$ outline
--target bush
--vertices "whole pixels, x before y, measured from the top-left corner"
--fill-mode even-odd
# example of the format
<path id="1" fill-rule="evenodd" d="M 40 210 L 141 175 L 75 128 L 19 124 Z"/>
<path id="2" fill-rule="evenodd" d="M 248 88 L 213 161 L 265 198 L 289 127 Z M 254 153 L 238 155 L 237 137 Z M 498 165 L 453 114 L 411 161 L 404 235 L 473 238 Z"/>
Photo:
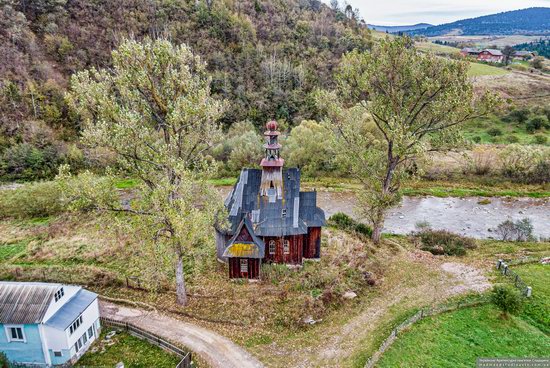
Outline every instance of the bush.
<path id="1" fill-rule="evenodd" d="M 519 138 L 515 135 L 510 135 L 506 137 L 506 141 L 509 143 L 517 143 L 519 142 Z"/>
<path id="2" fill-rule="evenodd" d="M 342 230 L 355 232 L 356 233 L 370 238 L 372 235 L 372 229 L 368 226 L 364 224 L 358 222 L 353 219 L 349 216 L 341 212 L 338 212 L 331 216 L 328 221 L 329 225 L 330 225 Z"/>
<path id="3" fill-rule="evenodd" d="M 282 152 L 283 157 L 287 160 L 289 166 L 294 167 L 299 167 L 306 176 L 314 176 L 320 173 L 326 173 L 334 170 L 334 166 L 330 159 L 335 156 L 327 138 L 331 132 L 325 127 L 316 121 L 304 120 L 297 126 L 292 129 L 290 134 L 283 147 Z"/>
<path id="4" fill-rule="evenodd" d="M 0 177 L 10 180 L 32 180 L 50 178 L 54 176 L 57 168 L 61 160 L 56 148 L 52 146 L 46 146 L 42 148 L 38 148 L 26 143 L 11 146 L 0 155 Z"/>
<path id="5" fill-rule="evenodd" d="M 443 230 L 437 230 L 425 229 L 418 232 L 413 236 L 420 242 L 420 249 L 430 252 L 435 255 L 447 255 L 462 256 L 466 254 L 466 250 L 475 248 L 476 246 L 475 240 Z"/>
<path id="6" fill-rule="evenodd" d="M 492 303 L 496 305 L 502 312 L 504 316 L 508 316 L 509 313 L 516 314 L 521 310 L 523 300 L 521 296 L 517 290 L 513 289 L 507 285 L 495 285 L 492 291 L 491 298 Z"/>
<path id="7" fill-rule="evenodd" d="M 545 116 L 534 116 L 527 122 L 526 129 L 528 132 L 532 133 L 545 127 L 547 123 L 547 120 Z"/>
<path id="8" fill-rule="evenodd" d="M 0 368 L 9 368 L 9 361 L 7 357 L 4 352 L 0 351 Z"/>
<path id="9" fill-rule="evenodd" d="M 487 131 L 487 135 L 488 134 L 493 137 L 500 136 L 503 134 L 501 129 L 497 128 L 492 128 Z"/>
<path id="10" fill-rule="evenodd" d="M 533 138 L 533 143 L 536 144 L 543 145 L 547 144 L 548 141 L 548 137 L 546 135 L 542 134 L 536 134 Z"/>
<path id="11" fill-rule="evenodd" d="M 54 181 L 30 183 L 13 190 L 0 190 L 0 218 L 5 218 L 9 217 L 16 218 L 26 218 L 50 216 L 61 212 L 63 208 L 61 201 L 61 191 L 59 185 Z"/>
<path id="12" fill-rule="evenodd" d="M 550 183 L 550 159 L 538 162 L 532 171 L 528 174 L 527 178 L 529 183 L 538 184 L 545 184 Z"/>
<path id="13" fill-rule="evenodd" d="M 533 239 L 532 233 L 534 228 L 530 219 L 529 218 L 525 218 L 514 222 L 511 220 L 507 220 L 498 225 L 496 232 L 500 239 L 504 241 L 529 241 Z"/>
<path id="14" fill-rule="evenodd" d="M 524 123 L 528 120 L 530 113 L 531 113 L 529 109 L 525 108 L 520 108 L 522 109 L 517 109 L 513 110 L 507 115 L 506 120 L 515 121 L 520 123 Z"/>

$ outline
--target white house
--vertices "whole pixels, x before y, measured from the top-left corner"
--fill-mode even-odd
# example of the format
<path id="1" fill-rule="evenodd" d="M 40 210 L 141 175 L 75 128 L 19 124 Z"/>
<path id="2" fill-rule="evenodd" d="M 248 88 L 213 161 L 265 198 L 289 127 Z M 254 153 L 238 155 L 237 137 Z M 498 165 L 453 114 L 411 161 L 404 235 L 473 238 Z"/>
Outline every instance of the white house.
<path id="1" fill-rule="evenodd" d="M 63 364 L 69 362 L 75 363 L 98 336 L 100 331 L 99 310 L 97 294 L 88 291 L 79 286 L 48 283 L 22 282 L 0 282 L 0 351 L 4 352 L 10 361 L 36 365 L 50 366 Z"/>

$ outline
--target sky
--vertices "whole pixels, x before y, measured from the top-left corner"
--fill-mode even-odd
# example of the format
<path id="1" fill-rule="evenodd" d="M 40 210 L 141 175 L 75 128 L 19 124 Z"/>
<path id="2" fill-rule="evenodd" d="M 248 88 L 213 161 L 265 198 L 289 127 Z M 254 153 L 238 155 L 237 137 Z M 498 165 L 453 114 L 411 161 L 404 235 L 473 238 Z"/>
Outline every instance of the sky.
<path id="1" fill-rule="evenodd" d="M 382 25 L 406 25 L 420 23 L 442 24 L 458 20 L 496 13 L 504 11 L 521 9 L 531 7 L 550 7 L 550 0 L 348 0 L 346 1 L 354 7 L 359 9 L 361 17 L 369 24 Z M 344 3 L 344 0 L 340 0 L 340 3 Z M 328 4 L 329 0 L 325 0 Z"/>

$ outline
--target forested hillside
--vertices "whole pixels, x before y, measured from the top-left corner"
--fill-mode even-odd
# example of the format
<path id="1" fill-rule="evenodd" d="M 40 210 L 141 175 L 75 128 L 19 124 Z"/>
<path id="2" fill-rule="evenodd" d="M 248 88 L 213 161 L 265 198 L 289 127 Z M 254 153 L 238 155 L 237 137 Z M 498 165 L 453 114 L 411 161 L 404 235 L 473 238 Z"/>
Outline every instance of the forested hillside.
<path id="1" fill-rule="evenodd" d="M 550 39 L 543 39 L 534 42 L 519 44 L 513 47 L 516 49 L 519 50 L 525 50 L 535 52 L 539 55 L 548 58 L 550 58 Z"/>
<path id="2" fill-rule="evenodd" d="M 317 115 L 309 93 L 317 87 L 329 87 L 333 84 L 332 71 L 343 53 L 355 48 L 365 49 L 370 46 L 370 32 L 358 24 L 355 13 L 335 10 L 316 0 L 206 0 L 123 0 L 119 1 L 55 0 L 0 0 L 0 177 L 10 180 L 52 176 L 59 163 L 68 162 L 74 166 L 90 164 L 89 160 L 102 160 L 101 155 L 83 154 L 77 146 L 70 144 L 78 134 L 78 119 L 65 103 L 64 96 L 71 73 L 87 68 L 108 66 L 111 51 L 124 37 L 166 36 L 175 43 L 187 43 L 207 62 L 213 78 L 212 88 L 216 96 L 229 100 L 229 108 L 222 119 L 226 126 L 246 119 L 259 126 L 272 117 L 291 124 Z"/>
<path id="3" fill-rule="evenodd" d="M 550 34 L 550 8 L 546 8 L 538 7 L 506 12 L 453 22 L 424 29 L 410 32 L 410 33 L 428 36 L 439 36 L 449 34 L 480 35 L 513 35 L 517 34 L 530 35 L 543 35 Z"/>

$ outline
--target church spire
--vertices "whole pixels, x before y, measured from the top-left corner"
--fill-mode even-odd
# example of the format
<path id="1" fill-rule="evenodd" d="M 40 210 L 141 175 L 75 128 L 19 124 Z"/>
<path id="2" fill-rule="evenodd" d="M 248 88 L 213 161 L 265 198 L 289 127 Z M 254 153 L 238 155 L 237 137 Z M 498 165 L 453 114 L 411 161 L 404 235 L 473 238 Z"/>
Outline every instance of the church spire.
<path id="1" fill-rule="evenodd" d="M 276 195 L 280 200 L 282 197 L 283 190 L 282 169 L 284 161 L 280 156 L 280 150 L 281 146 L 278 142 L 278 137 L 281 133 L 277 131 L 278 126 L 276 121 L 271 121 L 266 124 L 266 130 L 264 134 L 266 138 L 266 144 L 264 145 L 265 155 L 261 162 L 262 172 L 262 176 L 260 190 L 260 195 L 273 197 Z"/>

